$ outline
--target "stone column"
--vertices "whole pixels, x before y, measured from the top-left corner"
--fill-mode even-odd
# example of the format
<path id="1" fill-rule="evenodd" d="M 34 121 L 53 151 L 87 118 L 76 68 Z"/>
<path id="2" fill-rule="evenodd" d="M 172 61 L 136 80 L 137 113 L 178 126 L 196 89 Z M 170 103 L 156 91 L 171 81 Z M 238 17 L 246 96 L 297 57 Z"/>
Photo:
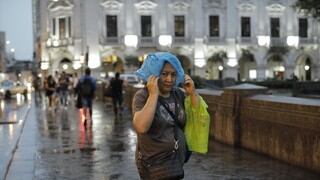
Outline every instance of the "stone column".
<path id="1" fill-rule="evenodd" d="M 167 0 L 162 0 L 158 2 L 159 4 L 157 8 L 158 8 L 157 13 L 158 21 L 157 19 L 155 23 L 159 22 L 159 35 L 162 35 L 169 34 L 168 26 L 167 22 L 168 16 L 168 7 L 167 3 L 168 4 Z"/>
<path id="2" fill-rule="evenodd" d="M 84 1 L 84 10 L 85 16 L 84 20 L 85 24 L 86 44 L 86 48 L 85 49 L 88 54 L 89 59 L 88 60 L 88 66 L 91 68 L 96 69 L 101 66 L 100 56 L 99 45 L 99 41 L 98 37 L 99 35 L 99 31 L 98 22 L 93 20 L 95 20 L 99 19 L 99 13 L 98 15 L 99 9 L 99 2 L 96 0 L 92 0 L 90 1 Z"/>
<path id="3" fill-rule="evenodd" d="M 204 35 L 203 20 L 204 19 L 203 15 L 202 0 L 198 1 L 193 1 L 192 4 L 192 12 L 194 20 L 193 20 L 195 24 L 194 24 L 193 28 L 194 34 L 194 60 L 193 64 L 195 72 L 193 73 L 196 75 L 205 78 L 206 74 L 205 73 L 205 69 L 204 67 L 206 63 L 204 48 L 204 44 L 203 33 Z"/>
<path id="4" fill-rule="evenodd" d="M 312 80 L 320 80 L 320 65 L 318 64 L 313 66 L 312 67 Z"/>
<path id="5" fill-rule="evenodd" d="M 266 65 L 267 63 L 264 58 L 266 54 L 266 49 L 262 47 L 259 47 L 257 51 L 254 55 L 255 55 L 255 57 L 257 65 L 257 79 L 258 81 L 262 81 L 262 80 L 266 79 L 265 73 L 266 71 L 267 65 Z"/>
<path id="6" fill-rule="evenodd" d="M 257 80 L 260 81 L 267 79 L 266 78 L 266 70 L 267 66 L 263 64 L 259 65 L 258 63 L 257 68 Z"/>
<path id="7" fill-rule="evenodd" d="M 238 24 L 238 20 L 234 17 L 238 17 L 236 5 L 238 3 L 234 3 L 234 0 L 227 0 L 227 14 L 226 21 L 230 27 L 227 27 L 227 34 L 226 32 L 227 37 L 226 42 L 227 40 L 227 56 L 228 58 L 226 63 L 227 65 L 226 69 L 224 72 L 224 77 L 235 78 L 233 79 L 237 80 L 238 69 L 236 68 L 238 64 L 237 54 L 236 49 L 236 36 L 237 28 L 235 28 L 235 25 Z"/>
<path id="8" fill-rule="evenodd" d="M 224 70 L 223 71 L 223 78 L 232 78 L 237 81 L 238 72 L 238 68 L 236 67 L 234 67 L 226 66 Z"/>
<path id="9" fill-rule="evenodd" d="M 291 76 L 294 72 L 295 67 L 293 66 L 295 65 L 290 65 L 292 64 L 288 65 L 285 67 L 285 70 L 284 79 L 292 79 L 292 76 Z"/>
<path id="10" fill-rule="evenodd" d="M 125 22 L 126 34 L 136 34 L 136 30 L 135 29 L 137 28 L 134 28 L 136 24 L 135 18 L 136 16 L 134 12 L 135 8 L 134 3 L 136 1 L 132 0 L 126 0 L 125 3 L 125 20 L 126 18 Z"/>
<path id="11" fill-rule="evenodd" d="M 265 8 L 267 4 L 266 5 L 266 1 L 258 1 L 257 4 L 258 7 L 257 12 L 258 12 L 257 15 L 258 16 L 257 21 L 258 22 L 257 35 L 267 35 L 268 30 L 267 29 L 265 24 L 267 21 L 266 17 L 268 17 L 267 15 L 266 8 Z"/>

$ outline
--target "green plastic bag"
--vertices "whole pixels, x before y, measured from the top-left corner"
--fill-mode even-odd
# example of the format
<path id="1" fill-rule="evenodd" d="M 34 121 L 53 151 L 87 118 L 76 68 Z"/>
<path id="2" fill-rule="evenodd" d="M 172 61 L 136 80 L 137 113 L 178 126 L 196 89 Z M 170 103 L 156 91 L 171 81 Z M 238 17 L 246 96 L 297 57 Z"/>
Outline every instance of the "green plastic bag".
<path id="1" fill-rule="evenodd" d="M 187 96 L 184 101 L 185 105 L 186 117 L 187 118 L 186 125 L 184 131 L 186 139 L 187 144 L 190 151 L 201 153 L 207 153 L 208 149 L 209 129 L 210 121 L 210 117 L 208 112 L 207 111 L 207 107 L 208 107 L 206 103 L 202 98 L 200 95 L 199 100 L 198 107 L 193 107 L 191 103 L 191 99 L 190 96 Z"/>

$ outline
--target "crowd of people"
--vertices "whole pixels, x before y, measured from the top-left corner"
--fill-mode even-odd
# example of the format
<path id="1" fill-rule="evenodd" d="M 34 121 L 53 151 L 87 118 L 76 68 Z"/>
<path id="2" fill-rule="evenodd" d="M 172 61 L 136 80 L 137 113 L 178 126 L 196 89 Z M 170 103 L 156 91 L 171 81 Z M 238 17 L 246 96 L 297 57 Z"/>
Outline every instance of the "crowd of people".
<path id="1" fill-rule="evenodd" d="M 38 76 L 35 75 L 33 79 L 33 86 L 35 93 L 35 97 L 36 101 L 41 100 L 43 96 L 42 93 L 43 91 L 47 99 L 48 105 L 48 109 L 51 110 L 58 110 L 58 108 L 63 107 L 67 107 L 71 100 L 75 98 L 76 96 L 76 85 L 78 81 L 78 77 L 76 73 L 72 75 L 68 74 L 64 71 L 63 70 L 60 74 L 58 71 L 55 71 L 54 75 L 49 75 L 45 77 L 42 79 Z"/>
<path id="2" fill-rule="evenodd" d="M 42 92 L 44 92 L 46 99 L 48 110 L 56 112 L 61 108 L 67 108 L 69 104 L 73 104 L 80 110 L 84 120 L 82 124 L 86 127 L 92 127 L 92 105 L 95 98 L 96 84 L 96 79 L 91 76 L 91 72 L 90 68 L 86 68 L 83 76 L 79 77 L 77 73 L 71 74 L 67 74 L 64 70 L 60 73 L 56 70 L 54 74 L 43 78 L 43 80 L 38 76 L 35 75 L 33 79 L 33 86 L 35 93 L 35 98 L 36 102 L 41 101 L 42 99 Z M 113 105 L 113 109 L 115 116 L 122 116 L 123 90 L 123 86 L 125 85 L 124 80 L 120 79 L 120 74 L 121 73 L 117 72 L 114 78 L 108 80 L 106 86 L 108 86 L 111 91 L 111 95 L 109 96 L 111 100 Z"/>

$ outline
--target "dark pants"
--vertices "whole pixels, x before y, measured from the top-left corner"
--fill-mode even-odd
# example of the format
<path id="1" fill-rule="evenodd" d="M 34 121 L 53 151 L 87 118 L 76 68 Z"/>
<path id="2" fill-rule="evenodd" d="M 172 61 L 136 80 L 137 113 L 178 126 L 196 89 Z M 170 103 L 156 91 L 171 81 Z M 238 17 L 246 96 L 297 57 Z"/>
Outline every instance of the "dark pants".
<path id="1" fill-rule="evenodd" d="M 113 96 L 112 98 L 114 113 L 117 114 L 118 114 L 118 105 L 121 112 L 122 108 L 122 105 L 123 99 L 122 95 L 118 95 L 120 96 Z"/>

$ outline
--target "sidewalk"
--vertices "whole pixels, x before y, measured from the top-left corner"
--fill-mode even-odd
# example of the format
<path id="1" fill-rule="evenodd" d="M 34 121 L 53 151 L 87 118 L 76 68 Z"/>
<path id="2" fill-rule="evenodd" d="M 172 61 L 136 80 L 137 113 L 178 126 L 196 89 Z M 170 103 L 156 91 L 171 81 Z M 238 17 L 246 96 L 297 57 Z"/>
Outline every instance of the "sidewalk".
<path id="1" fill-rule="evenodd" d="M 9 166 L 12 161 L 13 156 L 18 147 L 18 143 L 19 143 L 22 132 L 26 122 L 27 116 L 31 107 L 30 103 L 26 103 L 26 104 L 20 107 L 11 109 L 9 112 L 5 112 L 0 121 L 0 179 L 5 179 L 6 174 L 8 170 Z M 7 103 L 9 102 L 5 102 L 3 103 Z"/>

